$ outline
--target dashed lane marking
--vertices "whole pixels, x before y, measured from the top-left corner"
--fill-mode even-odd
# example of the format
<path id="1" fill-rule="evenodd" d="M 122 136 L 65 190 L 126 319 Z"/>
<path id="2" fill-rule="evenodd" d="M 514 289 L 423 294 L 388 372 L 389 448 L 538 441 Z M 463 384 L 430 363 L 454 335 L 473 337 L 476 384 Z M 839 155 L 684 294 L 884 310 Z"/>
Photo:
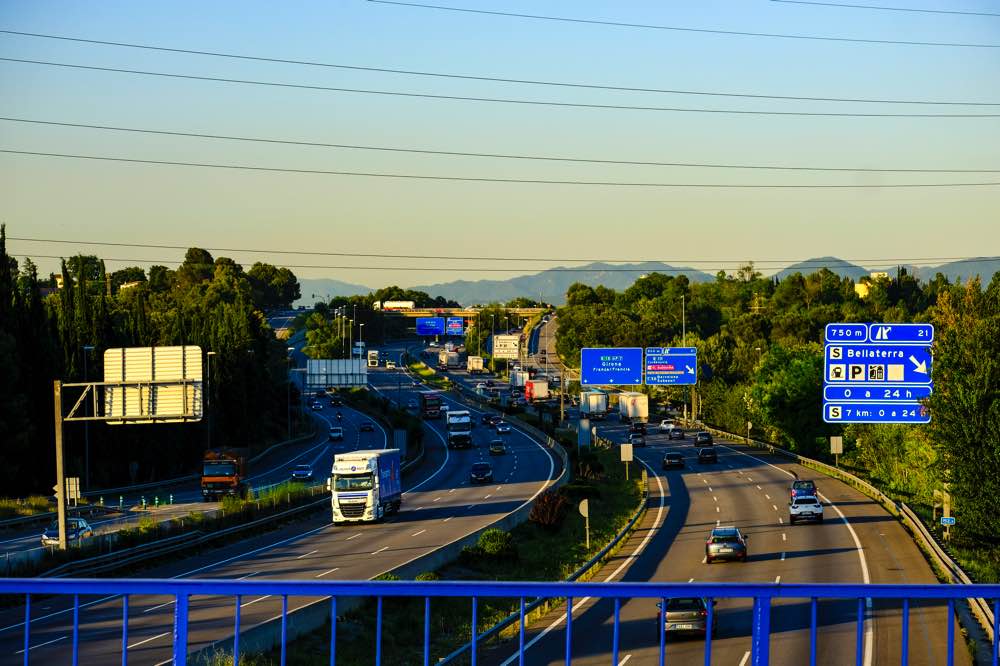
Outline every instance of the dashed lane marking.
<path id="1" fill-rule="evenodd" d="M 302 559 L 318 552 L 318 550 L 312 550 L 312 551 L 296 557 L 296 559 Z"/>
<path id="2" fill-rule="evenodd" d="M 67 636 L 63 636 L 43 643 L 28 647 L 28 651 L 38 648 L 42 647 L 58 642 L 67 638 Z M 15 654 L 23 654 L 24 650 L 22 649 L 15 652 Z"/>
<path id="3" fill-rule="evenodd" d="M 152 641 L 162 637 L 170 635 L 171 632 L 165 632 L 152 637 L 151 637 L 135 643 L 128 645 L 128 649 L 131 649 Z"/>
<path id="4" fill-rule="evenodd" d="M 339 566 L 331 569 L 316 575 L 315 578 L 320 578 L 329 574 L 335 572 L 339 570 Z"/>
<path id="5" fill-rule="evenodd" d="M 388 546 L 384 546 L 378 550 L 373 552 L 372 555 L 376 555 L 388 549 Z"/>
<path id="6" fill-rule="evenodd" d="M 362 535 L 362 533 L 357 533 L 346 539 L 347 540 L 352 540 Z"/>
<path id="7" fill-rule="evenodd" d="M 426 532 L 428 530 L 424 529 L 422 529 L 412 534 L 411 537 L 416 537 Z"/>

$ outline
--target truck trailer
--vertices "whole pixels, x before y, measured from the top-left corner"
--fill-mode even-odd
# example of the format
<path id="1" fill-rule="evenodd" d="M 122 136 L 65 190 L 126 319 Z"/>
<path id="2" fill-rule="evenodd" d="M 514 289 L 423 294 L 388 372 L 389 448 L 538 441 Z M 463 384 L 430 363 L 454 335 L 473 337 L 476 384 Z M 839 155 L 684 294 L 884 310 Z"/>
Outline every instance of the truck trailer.
<path id="1" fill-rule="evenodd" d="M 510 371 L 510 386 L 515 387 L 524 387 L 526 382 L 530 380 L 530 374 L 526 371 L 517 370 L 517 371 Z"/>
<path id="2" fill-rule="evenodd" d="M 548 381 L 544 380 L 529 380 L 524 383 L 524 392 L 525 400 L 531 402 L 548 399 L 550 395 Z"/>
<path id="3" fill-rule="evenodd" d="M 440 394 L 434 391 L 423 391 L 419 393 L 421 414 L 424 419 L 435 419 L 440 417 L 442 401 Z"/>
<path id="4" fill-rule="evenodd" d="M 468 356 L 466 366 L 467 372 L 470 374 L 476 374 L 484 372 L 484 362 L 482 356 Z"/>
<path id="5" fill-rule="evenodd" d="M 242 497 L 247 495 L 248 487 L 246 482 L 247 472 L 247 460 L 250 449 L 244 448 L 216 448 L 205 451 L 203 458 L 203 469 L 201 479 L 201 491 L 205 501 L 218 500 L 227 495 Z"/>
<path id="6" fill-rule="evenodd" d="M 447 437 L 447 444 L 448 448 L 472 448 L 473 443 L 472 436 L 472 430 L 473 426 L 471 413 L 468 411 L 449 410 L 446 421 Z"/>
<path id="7" fill-rule="evenodd" d="M 402 499 L 399 449 L 381 449 L 377 450 L 365 450 L 335 455 L 332 470 L 332 476 L 328 483 L 331 494 L 332 522 L 336 525 L 348 522 L 379 522 L 385 515 L 399 511 Z"/>
<path id="8" fill-rule="evenodd" d="M 594 420 L 603 420 L 608 410 L 608 395 L 601 391 L 585 391 L 580 393 L 579 406 L 581 416 Z"/>
<path id="9" fill-rule="evenodd" d="M 438 354 L 438 367 L 442 369 L 453 369 L 461 366 L 459 355 L 457 352 L 453 351 L 441 350 Z"/>
<path id="10" fill-rule="evenodd" d="M 648 397 L 644 394 L 636 392 L 622 392 L 619 397 L 619 414 L 621 422 L 640 422 L 644 423 L 648 421 Z"/>

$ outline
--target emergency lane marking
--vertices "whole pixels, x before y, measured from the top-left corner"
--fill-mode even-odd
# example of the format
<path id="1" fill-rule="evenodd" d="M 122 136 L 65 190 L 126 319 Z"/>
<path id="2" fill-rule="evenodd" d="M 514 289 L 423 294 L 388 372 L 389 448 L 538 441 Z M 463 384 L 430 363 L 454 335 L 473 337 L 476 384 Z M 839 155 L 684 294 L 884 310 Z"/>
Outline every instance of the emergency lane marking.
<path id="1" fill-rule="evenodd" d="M 774 583 L 780 583 L 781 577 L 780 575 L 776 576 Z"/>
<path id="2" fill-rule="evenodd" d="M 450 493 L 448 494 L 453 493 L 455 492 L 455 489 L 453 488 L 448 491 Z"/>
<path id="3" fill-rule="evenodd" d="M 778 519 L 779 520 L 779 524 L 783 524 L 783 520 L 780 516 Z"/>
<path id="4" fill-rule="evenodd" d="M 784 533 L 782 533 L 782 541 L 786 541 L 786 534 Z"/>
<path id="5" fill-rule="evenodd" d="M 425 529 L 423 529 L 411 535 L 411 537 L 415 537 L 426 532 L 427 530 Z"/>
<path id="6" fill-rule="evenodd" d="M 690 577 L 688 582 L 690 583 L 694 582 L 695 578 L 692 577 L 691 579 Z"/>
<path id="7" fill-rule="evenodd" d="M 447 522 L 451 520 L 454 516 L 449 516 L 449 517 L 443 520 L 443 522 Z"/>
<path id="8" fill-rule="evenodd" d="M 246 574 L 246 575 L 239 578 L 236 580 L 244 580 L 258 574 L 259 572 L 251 572 L 253 573 Z"/>
<path id="9" fill-rule="evenodd" d="M 719 519 L 717 519 L 716 524 L 717 527 L 720 526 L 721 522 L 721 520 Z"/>
<path id="10" fill-rule="evenodd" d="M 434 499 L 433 502 L 437 502 L 441 500 L 442 498 L 440 497 L 438 497 Z"/>
<path id="11" fill-rule="evenodd" d="M 716 508 L 717 513 L 721 513 L 720 509 L 721 508 L 717 507 Z"/>
<path id="12" fill-rule="evenodd" d="M 171 634 L 171 632 L 165 632 L 152 637 L 151 637 L 135 643 L 128 645 L 128 649 L 134 648 L 162 637 L 167 636 Z"/>
<path id="13" fill-rule="evenodd" d="M 318 549 L 317 549 L 296 557 L 296 559 L 302 559 L 318 552 Z"/>
<path id="14" fill-rule="evenodd" d="M 630 660 L 632 655 L 631 654 L 627 654 L 618 664 L 618 666 L 623 666 Z"/>
<path id="15" fill-rule="evenodd" d="M 772 504 L 773 509 L 776 511 L 778 511 L 778 507 L 776 505 Z"/>
<path id="16" fill-rule="evenodd" d="M 761 486 L 760 485 L 756 485 L 756 487 L 758 490 L 762 490 Z"/>
<path id="17" fill-rule="evenodd" d="M 489 494 L 485 495 L 484 499 L 488 499 L 490 498 L 492 494 Z"/>
<path id="18" fill-rule="evenodd" d="M 388 549 L 390 547 L 386 546 L 384 546 L 378 550 L 373 552 L 372 555 L 376 555 Z"/>
<path id="19" fill-rule="evenodd" d="M 701 562 L 703 564 L 707 563 L 706 562 L 706 558 L 704 556 Z"/>
<path id="20" fill-rule="evenodd" d="M 770 500 L 771 499 L 769 495 L 765 493 L 765 495 L 766 499 Z"/>
<path id="21" fill-rule="evenodd" d="M 331 573 L 335 572 L 339 570 L 339 566 L 331 569 L 316 575 L 315 578 L 319 578 L 327 575 Z"/>
<path id="22" fill-rule="evenodd" d="M 362 533 L 357 533 L 346 539 L 347 540 L 352 540 L 362 535 Z"/>
<path id="23" fill-rule="evenodd" d="M 718 502 L 717 496 L 713 496 L 713 500 L 716 502 Z"/>
<path id="24" fill-rule="evenodd" d="M 38 648 L 58 642 L 67 638 L 67 636 L 63 636 L 43 643 L 37 644 L 28 648 L 29 651 Z M 15 652 L 14 654 L 23 654 L 24 650 L 22 649 Z"/>
<path id="25" fill-rule="evenodd" d="M 264 600 L 271 597 L 271 595 L 265 595 L 254 600 L 247 602 L 241 604 L 241 608 L 251 605 Z"/>
<path id="26" fill-rule="evenodd" d="M 750 651 L 746 651 L 741 660 L 739 664 L 739 666 L 745 666 L 747 663 L 750 657 Z"/>
<path id="27" fill-rule="evenodd" d="M 710 492 L 714 492 L 711 486 L 709 486 L 708 489 Z"/>

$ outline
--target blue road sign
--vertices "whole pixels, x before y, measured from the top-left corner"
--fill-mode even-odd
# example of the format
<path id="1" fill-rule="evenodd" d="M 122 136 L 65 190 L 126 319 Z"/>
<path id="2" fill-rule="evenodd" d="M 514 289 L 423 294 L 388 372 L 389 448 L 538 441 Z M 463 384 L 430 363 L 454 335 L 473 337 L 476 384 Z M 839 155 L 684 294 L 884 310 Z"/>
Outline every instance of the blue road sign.
<path id="1" fill-rule="evenodd" d="M 418 317 L 416 320 L 416 333 L 421 336 L 438 335 L 443 335 L 445 332 L 445 319 L 441 317 Z"/>
<path id="2" fill-rule="evenodd" d="M 852 385 L 848 386 L 827 384 L 824 388 L 824 399 L 828 401 L 843 402 L 866 402 L 870 401 L 891 402 L 913 402 L 927 399 L 931 394 L 933 389 L 929 386 L 918 386 Z"/>
<path id="3" fill-rule="evenodd" d="M 825 345 L 825 380 L 827 384 L 858 383 L 931 384 L 931 355 L 929 346 L 920 344 L 835 343 Z"/>
<path id="4" fill-rule="evenodd" d="M 697 383 L 697 349 L 693 347 L 679 347 L 677 348 L 646 348 L 645 353 L 645 384 L 650 385 L 691 385 Z"/>
<path id="5" fill-rule="evenodd" d="M 825 326 L 825 338 L 826 342 L 866 342 L 868 338 L 869 325 L 862 323 L 846 323 L 836 324 L 832 323 Z"/>
<path id="6" fill-rule="evenodd" d="M 643 352 L 642 348 L 582 348 L 581 353 L 581 385 L 638 385 L 643 383 L 642 378 Z"/>
<path id="7" fill-rule="evenodd" d="M 446 331 L 448 336 L 460 336 L 464 335 L 464 318 L 460 317 L 448 317 L 446 323 Z"/>
<path id="8" fill-rule="evenodd" d="M 930 422 L 930 415 L 926 408 L 918 403 L 884 402 L 845 403 L 839 402 L 824 401 L 823 410 L 824 421 L 828 423 L 894 423 L 921 424 Z"/>
<path id="9" fill-rule="evenodd" d="M 956 517 L 946 517 L 942 516 L 940 519 L 941 526 L 954 526 L 956 523 Z"/>
<path id="10" fill-rule="evenodd" d="M 881 324 L 871 323 L 869 327 L 868 342 L 903 343 L 924 343 L 928 344 L 934 340 L 934 329 L 932 324 L 917 323 L 913 324 Z"/>

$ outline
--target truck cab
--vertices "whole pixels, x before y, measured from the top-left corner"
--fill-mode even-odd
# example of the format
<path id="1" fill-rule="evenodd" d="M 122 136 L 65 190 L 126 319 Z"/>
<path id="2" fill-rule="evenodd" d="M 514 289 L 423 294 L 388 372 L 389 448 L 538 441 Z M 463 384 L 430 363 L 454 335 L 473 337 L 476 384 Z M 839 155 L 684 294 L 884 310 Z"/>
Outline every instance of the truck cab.
<path id="1" fill-rule="evenodd" d="M 447 444 L 448 448 L 472 448 L 472 431 L 473 425 L 471 415 L 469 411 L 449 411 L 447 418 Z"/>

